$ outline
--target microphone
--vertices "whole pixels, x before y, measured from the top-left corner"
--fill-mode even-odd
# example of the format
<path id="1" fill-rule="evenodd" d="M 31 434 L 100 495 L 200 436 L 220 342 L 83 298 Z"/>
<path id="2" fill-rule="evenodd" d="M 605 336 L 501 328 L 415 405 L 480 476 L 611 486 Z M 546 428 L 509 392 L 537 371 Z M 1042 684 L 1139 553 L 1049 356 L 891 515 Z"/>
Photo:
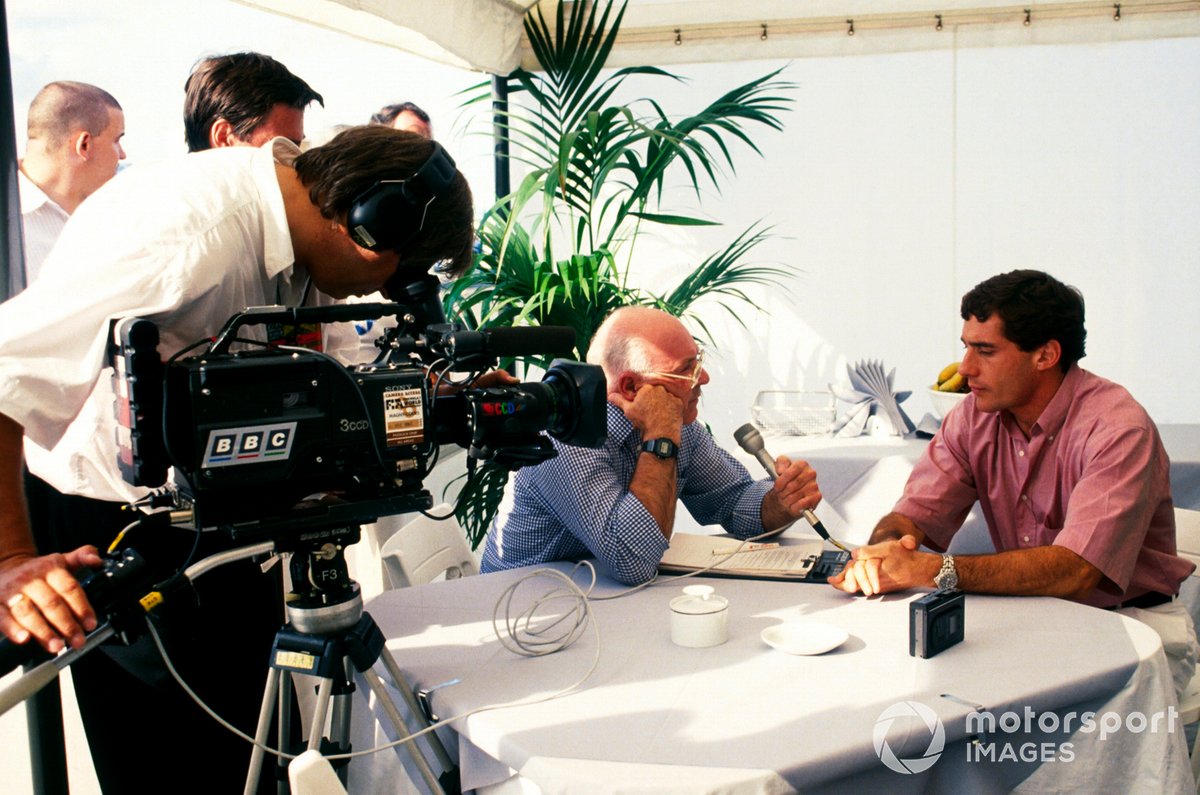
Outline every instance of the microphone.
<path id="1" fill-rule="evenodd" d="M 767 452 L 761 435 L 757 428 L 751 423 L 746 423 L 734 432 L 734 438 L 742 449 L 756 458 L 773 480 L 777 479 L 778 475 L 774 461 Z"/>
<path id="2" fill-rule="evenodd" d="M 526 327 L 492 328 L 475 331 L 456 331 L 447 335 L 445 347 L 449 357 L 456 360 L 478 355 L 490 356 L 495 358 L 536 354 L 570 355 L 574 347 L 576 336 L 574 328 L 564 326 L 528 326 Z"/>
<path id="3" fill-rule="evenodd" d="M 773 480 L 777 479 L 778 475 L 773 458 L 767 453 L 763 439 L 757 428 L 752 423 L 745 423 L 734 432 L 734 438 L 742 449 L 756 458 Z M 838 541 L 832 538 L 819 519 L 811 509 L 806 509 L 801 513 L 805 519 L 821 538 L 846 552 L 851 551 Z"/>

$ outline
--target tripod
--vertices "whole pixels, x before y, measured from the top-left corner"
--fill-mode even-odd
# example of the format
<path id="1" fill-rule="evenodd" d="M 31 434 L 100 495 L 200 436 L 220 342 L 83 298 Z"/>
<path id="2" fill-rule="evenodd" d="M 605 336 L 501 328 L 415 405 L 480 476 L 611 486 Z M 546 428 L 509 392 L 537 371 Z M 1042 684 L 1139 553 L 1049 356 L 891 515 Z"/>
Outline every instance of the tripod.
<path id="1" fill-rule="evenodd" d="M 292 557 L 293 583 L 310 583 L 307 591 L 298 595 L 294 590 L 286 607 L 288 622 L 275 636 L 245 791 L 249 795 L 256 791 L 273 714 L 278 706 L 278 735 L 282 746 L 291 733 L 290 705 L 294 686 L 292 674 L 307 674 L 320 679 L 306 748 L 327 755 L 348 753 L 354 670 L 362 674 L 399 736 L 409 737 L 404 719 L 373 666 L 381 659 L 411 713 L 425 729 L 430 725 L 414 694 L 387 648 L 381 630 L 363 606 L 359 584 L 348 577 L 342 546 L 328 543 Z M 413 740 L 406 745 L 429 791 L 438 795 L 460 792 L 458 771 L 435 732 L 427 734 L 431 750 L 445 772 L 437 776 Z M 347 759 L 339 759 L 333 765 L 344 787 L 347 780 Z M 329 736 L 322 736 L 332 707 Z M 335 587 L 311 584 L 335 582 Z"/>

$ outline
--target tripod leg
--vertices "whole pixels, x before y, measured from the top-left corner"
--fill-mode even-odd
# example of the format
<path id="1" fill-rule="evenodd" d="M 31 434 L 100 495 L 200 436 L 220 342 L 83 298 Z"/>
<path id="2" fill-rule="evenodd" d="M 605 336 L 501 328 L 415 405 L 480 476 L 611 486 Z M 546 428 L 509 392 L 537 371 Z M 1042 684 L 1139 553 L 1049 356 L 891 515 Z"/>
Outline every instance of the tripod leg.
<path id="1" fill-rule="evenodd" d="M 297 750 L 292 747 L 291 734 L 293 718 L 292 713 L 292 702 L 294 693 L 295 681 L 293 675 L 289 672 L 281 674 L 277 703 L 277 744 L 280 749 L 293 754 Z M 278 795 L 287 795 L 290 787 L 286 786 L 286 776 L 280 776 L 277 780 L 277 787 Z M 276 756 L 276 769 L 279 773 L 285 764 L 283 756 Z"/>
<path id="2" fill-rule="evenodd" d="M 325 729 L 325 719 L 328 712 L 333 684 L 332 679 L 322 678 L 319 683 L 316 705 L 314 711 L 307 743 L 307 749 L 320 752 L 321 748 L 321 742 Z"/>
<path id="3" fill-rule="evenodd" d="M 410 686 L 405 679 L 389 650 L 385 646 L 379 656 L 396 687 L 400 692 L 408 708 L 424 729 L 430 725 Z M 430 746 L 442 767 L 447 770 L 454 769 L 456 765 L 447 752 L 436 732 L 431 732 L 426 735 L 429 741 Z"/>
<path id="4" fill-rule="evenodd" d="M 378 676 L 371 668 L 362 672 L 372 691 L 376 696 L 400 737 L 408 737 L 410 733 L 404 720 L 387 689 Z M 405 744 L 413 760 L 431 792 L 437 795 L 444 795 L 445 791 L 440 781 L 435 775 L 414 740 Z M 436 748 L 441 750 L 441 754 L 437 754 L 440 762 L 445 752 L 436 736 L 431 732 L 428 736 L 432 738 Z M 446 755 L 446 762 L 450 762 L 447 769 L 454 769 L 454 765 Z M 418 711 L 414 713 L 419 716 L 422 714 Z"/>
<path id="5" fill-rule="evenodd" d="M 273 709 L 279 687 L 280 670 L 270 667 L 266 683 L 255 736 L 255 745 L 252 751 L 250 766 L 248 772 L 244 795 L 254 795 L 257 790 L 263 760 L 265 753 L 264 748 L 268 738 Z"/>

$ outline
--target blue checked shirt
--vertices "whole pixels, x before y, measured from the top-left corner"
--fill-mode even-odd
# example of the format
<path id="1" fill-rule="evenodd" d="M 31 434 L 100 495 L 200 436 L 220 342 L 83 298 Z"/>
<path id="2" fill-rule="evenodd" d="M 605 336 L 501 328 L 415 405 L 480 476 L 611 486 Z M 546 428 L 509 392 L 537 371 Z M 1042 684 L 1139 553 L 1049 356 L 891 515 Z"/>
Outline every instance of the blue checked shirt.
<path id="1" fill-rule="evenodd" d="M 620 409 L 610 403 L 607 407 L 608 440 L 598 449 L 575 447 L 552 440 L 559 455 L 543 463 L 517 471 L 489 533 L 482 560 L 482 571 L 487 572 L 560 560 L 577 560 L 591 555 L 606 565 L 614 579 L 630 585 L 652 579 L 668 544 L 650 513 L 629 490 L 642 438 Z M 761 501 L 772 485 L 770 480 L 753 481 L 744 466 L 715 444 L 708 430 L 698 422 L 683 427 L 678 463 L 677 496 L 699 524 L 720 524 L 731 534 L 743 538 L 762 533 Z"/>

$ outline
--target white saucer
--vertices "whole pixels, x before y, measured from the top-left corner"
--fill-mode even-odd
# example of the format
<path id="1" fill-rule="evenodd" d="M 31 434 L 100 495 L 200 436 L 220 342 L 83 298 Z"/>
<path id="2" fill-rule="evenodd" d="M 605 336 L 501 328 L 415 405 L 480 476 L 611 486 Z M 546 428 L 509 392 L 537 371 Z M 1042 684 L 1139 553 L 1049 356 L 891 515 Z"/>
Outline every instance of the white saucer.
<path id="1" fill-rule="evenodd" d="M 775 625 L 764 629 L 761 634 L 762 640 L 772 647 L 790 654 L 801 655 L 819 655 L 838 647 L 848 639 L 848 633 L 840 628 L 821 623 L 808 621 L 796 621 Z"/>

